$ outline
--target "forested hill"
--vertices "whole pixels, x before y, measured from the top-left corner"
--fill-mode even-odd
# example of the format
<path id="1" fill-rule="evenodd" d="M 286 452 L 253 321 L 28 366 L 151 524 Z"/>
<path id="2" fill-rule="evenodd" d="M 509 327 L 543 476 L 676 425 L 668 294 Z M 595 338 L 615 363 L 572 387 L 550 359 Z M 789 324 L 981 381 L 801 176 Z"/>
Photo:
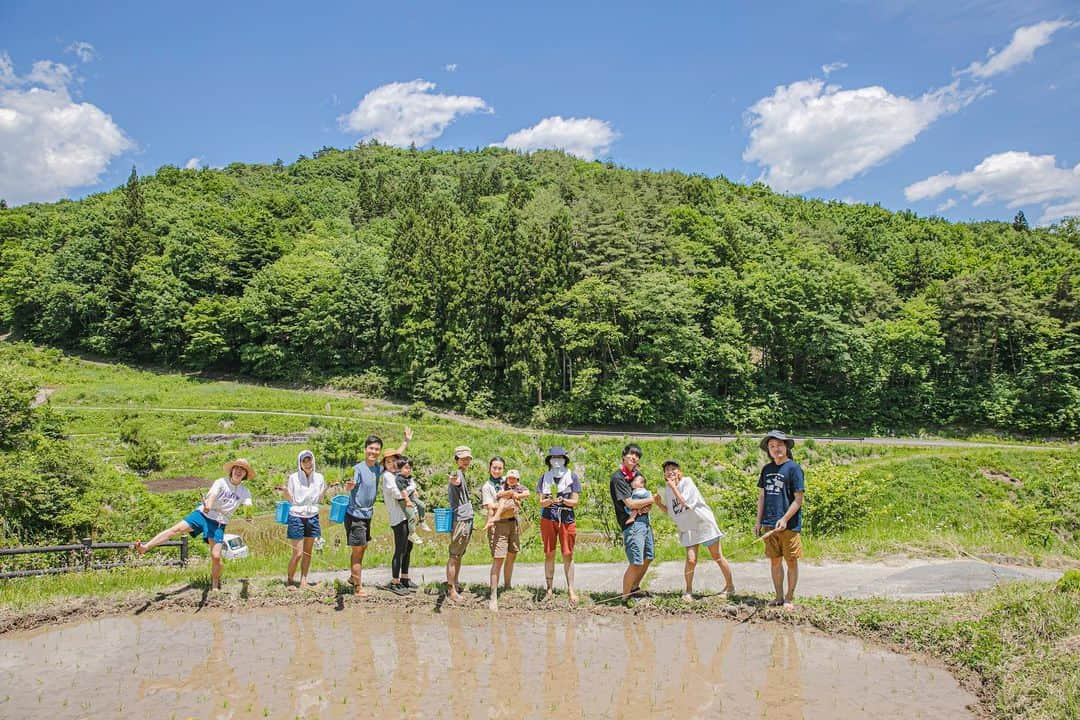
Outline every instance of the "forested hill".
<path id="1" fill-rule="evenodd" d="M 868 206 L 806 200 L 772 193 L 768 188 L 670 172 L 631 171 L 550 151 L 524 155 L 491 148 L 475 152 L 416 151 L 369 145 L 346 151 L 327 149 L 294 162 L 184 171 L 168 165 L 115 191 L 77 201 L 0 210 L 0 325 L 37 342 L 181 368 L 225 370 L 262 378 L 307 380 L 542 423 L 730 428 L 843 427 L 883 430 L 955 425 L 1075 436 L 1080 428 L 1080 224 L 1075 219 L 1049 229 L 1028 229 L 1025 223 L 956 224 Z"/>

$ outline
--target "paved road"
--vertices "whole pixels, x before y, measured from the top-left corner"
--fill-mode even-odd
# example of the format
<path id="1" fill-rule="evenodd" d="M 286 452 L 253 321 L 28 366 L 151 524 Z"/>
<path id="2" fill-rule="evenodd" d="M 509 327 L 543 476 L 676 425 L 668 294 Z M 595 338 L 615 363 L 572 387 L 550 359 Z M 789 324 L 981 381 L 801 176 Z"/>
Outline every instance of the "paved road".
<path id="1" fill-rule="evenodd" d="M 894 562 L 801 564 L 798 594 L 804 596 L 863 598 L 879 596 L 894 599 L 925 599 L 989 588 L 1001 583 L 1022 580 L 1054 581 L 1062 575 L 1061 571 L 1044 569 L 998 565 L 975 560 L 899 560 Z M 619 592 L 625 563 L 583 563 L 576 566 L 576 583 L 579 590 L 597 592 Z M 772 587 L 767 560 L 731 564 L 738 591 L 771 594 Z M 683 562 L 664 562 L 652 565 L 645 586 L 654 591 L 675 592 L 683 590 Z M 719 569 L 711 562 L 699 562 L 695 578 L 695 592 L 707 593 L 723 589 L 723 579 Z M 543 564 L 519 564 L 514 571 L 514 585 L 544 587 Z M 489 565 L 467 565 L 462 567 L 460 579 L 464 583 L 488 584 Z M 445 577 L 444 567 L 412 568 L 411 577 L 418 582 L 442 581 Z M 365 569 L 364 584 L 384 584 L 390 579 L 387 567 Z M 348 571 L 311 573 L 314 580 L 347 579 Z M 556 570 L 556 588 L 565 588 L 562 569 L 559 565 Z"/>

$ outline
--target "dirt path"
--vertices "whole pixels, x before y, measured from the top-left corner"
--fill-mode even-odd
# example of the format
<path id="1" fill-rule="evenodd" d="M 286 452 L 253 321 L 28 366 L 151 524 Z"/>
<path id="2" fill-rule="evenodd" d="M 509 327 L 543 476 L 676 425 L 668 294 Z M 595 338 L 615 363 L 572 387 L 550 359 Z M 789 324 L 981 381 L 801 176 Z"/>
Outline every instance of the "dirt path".
<path id="1" fill-rule="evenodd" d="M 921 560 L 900 559 L 890 562 L 800 564 L 799 596 L 862 598 L 879 596 L 899 600 L 924 599 L 990 588 L 1001 583 L 1025 580 L 1055 581 L 1062 575 L 1062 571 L 994 564 L 976 560 Z M 627 565 L 621 563 L 581 563 L 576 566 L 576 586 L 582 592 L 621 593 L 621 579 Z M 764 559 L 759 561 L 731 563 L 738 592 L 771 594 L 772 586 L 769 565 Z M 651 566 L 645 585 L 654 592 L 677 593 L 684 589 L 684 564 L 680 562 L 661 562 Z M 700 562 L 695 574 L 694 591 L 701 593 L 714 593 L 723 589 L 723 578 L 718 568 L 712 562 Z M 517 564 L 514 571 L 514 585 L 545 587 L 544 568 L 542 563 Z M 487 584 L 490 565 L 463 565 L 460 578 L 464 583 Z M 421 583 L 440 582 L 445 578 L 445 568 L 437 567 L 412 568 L 411 577 Z M 389 570 L 383 566 L 364 570 L 365 583 L 384 584 L 390 580 Z M 347 581 L 348 571 L 312 572 L 313 579 Z M 555 587 L 566 588 L 561 565 L 555 572 Z"/>
<path id="2" fill-rule="evenodd" d="M 709 435 L 637 432 L 632 433 L 567 429 L 551 431 L 517 427 L 464 418 L 455 414 L 434 412 L 436 416 L 473 427 L 532 435 L 541 434 L 561 434 L 575 436 L 663 439 L 688 439 L 703 442 L 732 442 L 741 438 L 759 436 L 739 435 Z M 367 415 L 334 415 L 326 414 L 227 408 L 194 408 L 72 405 L 54 405 L 54 409 L 71 412 L 149 412 L 207 414 L 230 414 L 279 416 L 355 422 L 371 422 L 372 418 Z M 1051 450 L 1075 447 L 1076 443 L 1048 445 L 1016 444 L 934 439 L 879 437 L 820 437 L 800 437 L 799 440 L 812 439 L 816 442 L 872 445 L 890 447 L 983 448 L 1033 450 Z M 410 423 L 381 417 L 376 421 L 382 424 L 402 426 Z"/>

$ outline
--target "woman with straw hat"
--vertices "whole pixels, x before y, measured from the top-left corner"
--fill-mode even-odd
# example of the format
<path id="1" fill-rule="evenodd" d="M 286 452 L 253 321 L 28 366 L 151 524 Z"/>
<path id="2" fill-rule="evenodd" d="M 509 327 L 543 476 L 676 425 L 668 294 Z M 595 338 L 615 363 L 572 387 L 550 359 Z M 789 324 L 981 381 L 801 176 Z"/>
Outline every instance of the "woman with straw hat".
<path id="1" fill-rule="evenodd" d="M 252 506 L 252 497 L 243 482 L 256 476 L 248 460 L 237 459 L 225 464 L 224 469 L 226 476 L 215 481 L 199 506 L 178 523 L 160 533 L 146 543 L 136 541 L 135 548 L 140 555 L 182 533 L 190 533 L 192 537 L 203 536 L 205 542 L 210 545 L 212 568 L 212 589 L 220 589 L 222 564 L 221 555 L 225 528 L 233 512 L 242 505 L 248 507 Z"/>

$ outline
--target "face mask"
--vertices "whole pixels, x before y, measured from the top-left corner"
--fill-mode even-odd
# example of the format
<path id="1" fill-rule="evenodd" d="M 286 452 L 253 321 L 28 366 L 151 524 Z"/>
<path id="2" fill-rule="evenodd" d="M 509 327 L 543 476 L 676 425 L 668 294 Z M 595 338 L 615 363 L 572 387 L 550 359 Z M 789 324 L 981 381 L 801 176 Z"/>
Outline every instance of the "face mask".
<path id="1" fill-rule="evenodd" d="M 558 469 L 565 468 L 566 464 L 566 459 L 561 457 L 552 458 L 550 462 L 553 469 Z"/>

